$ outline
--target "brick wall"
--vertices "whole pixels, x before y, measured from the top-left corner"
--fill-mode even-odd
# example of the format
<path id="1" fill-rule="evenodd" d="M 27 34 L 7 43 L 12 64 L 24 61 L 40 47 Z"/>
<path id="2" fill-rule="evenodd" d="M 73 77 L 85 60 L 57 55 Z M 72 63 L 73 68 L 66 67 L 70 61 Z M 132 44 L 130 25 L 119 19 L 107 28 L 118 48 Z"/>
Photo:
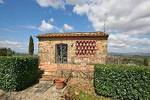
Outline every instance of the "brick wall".
<path id="1" fill-rule="evenodd" d="M 55 62 L 55 45 L 61 43 L 69 44 L 68 45 L 68 63 L 75 64 L 82 64 L 89 63 L 87 64 L 101 63 L 105 63 L 105 58 L 107 54 L 107 39 L 104 37 L 75 37 L 77 38 L 73 37 L 68 37 L 70 38 L 40 38 L 39 41 L 39 52 L 40 64 L 54 64 Z M 96 41 L 97 51 L 96 49 L 96 54 L 91 56 L 78 56 L 75 54 L 76 50 L 76 46 L 75 45 L 77 40 L 94 40 Z"/>

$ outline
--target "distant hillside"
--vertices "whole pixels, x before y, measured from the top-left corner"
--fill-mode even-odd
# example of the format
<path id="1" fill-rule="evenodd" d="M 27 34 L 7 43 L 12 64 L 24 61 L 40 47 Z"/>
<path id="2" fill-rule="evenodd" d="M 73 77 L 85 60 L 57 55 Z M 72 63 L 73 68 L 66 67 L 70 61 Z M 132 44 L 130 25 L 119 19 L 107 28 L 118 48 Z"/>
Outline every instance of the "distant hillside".
<path id="1" fill-rule="evenodd" d="M 150 56 L 150 53 L 118 53 L 110 52 L 109 55 L 120 56 Z"/>

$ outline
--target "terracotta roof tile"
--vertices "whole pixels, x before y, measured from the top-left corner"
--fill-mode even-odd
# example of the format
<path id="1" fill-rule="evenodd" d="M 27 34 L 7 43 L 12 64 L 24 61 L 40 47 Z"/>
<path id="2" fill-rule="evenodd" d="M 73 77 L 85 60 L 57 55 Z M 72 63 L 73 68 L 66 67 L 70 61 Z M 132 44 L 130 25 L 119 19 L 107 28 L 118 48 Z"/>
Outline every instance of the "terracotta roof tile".
<path id="1" fill-rule="evenodd" d="M 86 37 L 91 36 L 101 36 L 108 37 L 108 34 L 104 32 L 70 32 L 66 33 L 50 33 L 44 34 L 40 34 L 35 37 L 39 38 L 43 38 L 54 37 L 71 37 L 82 36 L 80 37 L 85 36 L 83 37 L 88 36 Z"/>

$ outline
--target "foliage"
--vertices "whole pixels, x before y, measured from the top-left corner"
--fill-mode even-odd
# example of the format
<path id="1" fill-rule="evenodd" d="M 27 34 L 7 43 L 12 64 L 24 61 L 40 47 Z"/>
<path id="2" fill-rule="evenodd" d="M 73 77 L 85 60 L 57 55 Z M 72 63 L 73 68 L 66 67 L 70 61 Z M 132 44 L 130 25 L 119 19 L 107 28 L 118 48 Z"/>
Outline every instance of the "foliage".
<path id="1" fill-rule="evenodd" d="M 32 36 L 30 36 L 29 45 L 29 54 L 32 55 L 33 55 L 34 51 L 34 45 Z"/>
<path id="2" fill-rule="evenodd" d="M 148 66 L 149 65 L 148 58 L 144 58 L 143 64 L 144 66 Z"/>
<path id="3" fill-rule="evenodd" d="M 107 64 L 105 65 L 101 64 L 97 65 L 99 64 L 95 65 L 94 78 L 94 82 L 95 92 L 99 95 L 108 97 L 112 97 L 116 99 L 123 100 L 149 100 L 150 98 L 150 69 L 147 67 L 142 66 L 117 65 L 111 65 Z"/>
<path id="4" fill-rule="evenodd" d="M 15 52 L 9 48 L 0 48 L 0 56 L 13 56 L 11 55 L 15 54 Z"/>
<path id="5" fill-rule="evenodd" d="M 12 91 L 10 90 L 21 90 L 31 85 L 35 82 L 37 81 L 38 73 L 38 59 L 37 57 L 33 57 L 29 56 L 23 57 L 19 56 L 21 57 L 0 57 L 0 89 Z"/>

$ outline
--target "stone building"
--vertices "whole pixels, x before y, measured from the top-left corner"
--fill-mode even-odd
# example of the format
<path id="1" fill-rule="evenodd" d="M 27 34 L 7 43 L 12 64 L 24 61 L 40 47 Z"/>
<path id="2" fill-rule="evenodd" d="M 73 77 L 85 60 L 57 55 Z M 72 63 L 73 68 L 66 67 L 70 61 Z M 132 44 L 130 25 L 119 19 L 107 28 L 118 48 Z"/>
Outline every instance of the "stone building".
<path id="1" fill-rule="evenodd" d="M 107 34 L 103 32 L 70 32 L 66 33 L 57 33 L 41 34 L 37 36 L 37 37 L 39 41 L 39 56 L 41 68 L 43 68 L 45 71 L 47 67 L 41 66 L 44 65 L 53 65 L 64 64 L 83 65 L 93 64 L 100 63 L 104 63 L 106 62 L 107 50 L 107 44 L 108 34 Z"/>
<path id="2" fill-rule="evenodd" d="M 82 73 L 84 72 L 88 73 L 92 75 L 94 68 L 95 67 L 91 64 L 101 63 L 105 63 L 106 62 L 107 50 L 107 44 L 108 34 L 107 34 L 103 32 L 71 32 L 69 33 L 56 33 L 42 34 L 37 36 L 37 37 L 39 40 L 39 58 L 40 62 L 39 68 L 44 71 L 41 80 L 54 80 L 57 76 L 57 72 L 62 71 L 66 73 L 66 70 L 68 73 L 68 71 L 72 72 L 74 78 L 75 77 L 84 78 L 82 77 L 86 75 Z"/>

